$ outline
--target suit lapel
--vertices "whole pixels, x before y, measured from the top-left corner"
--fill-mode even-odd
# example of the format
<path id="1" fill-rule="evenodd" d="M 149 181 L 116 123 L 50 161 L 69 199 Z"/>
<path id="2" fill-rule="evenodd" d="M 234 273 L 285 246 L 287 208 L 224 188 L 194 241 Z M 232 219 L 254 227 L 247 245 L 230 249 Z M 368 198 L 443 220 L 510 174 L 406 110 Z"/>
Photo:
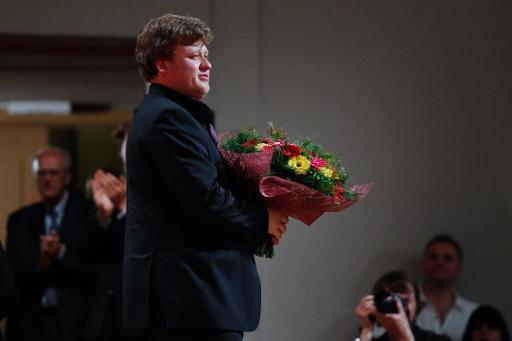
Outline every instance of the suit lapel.
<path id="1" fill-rule="evenodd" d="M 64 209 L 63 215 L 60 226 L 59 225 L 58 231 L 60 238 L 61 242 L 66 240 L 70 234 L 72 229 L 73 222 L 71 221 L 73 216 L 75 216 L 75 205 L 74 196 L 70 191 L 66 205 Z"/>
<path id="2" fill-rule="evenodd" d="M 39 239 L 39 235 L 45 234 L 45 209 L 43 203 L 41 202 L 40 204 L 36 206 L 34 210 L 34 214 L 31 219 L 33 224 L 34 222 L 37 227 L 37 231 L 36 229 L 38 239 Z"/>

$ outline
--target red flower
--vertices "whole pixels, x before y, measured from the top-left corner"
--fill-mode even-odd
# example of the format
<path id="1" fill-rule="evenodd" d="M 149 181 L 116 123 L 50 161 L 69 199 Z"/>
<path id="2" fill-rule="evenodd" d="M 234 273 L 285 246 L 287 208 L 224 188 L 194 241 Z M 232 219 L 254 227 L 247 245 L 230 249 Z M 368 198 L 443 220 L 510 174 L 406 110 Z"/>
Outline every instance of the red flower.
<path id="1" fill-rule="evenodd" d="M 240 145 L 242 147 L 248 149 L 254 148 L 257 144 L 258 142 L 256 140 L 252 139 L 248 139 L 247 141 Z"/>
<path id="2" fill-rule="evenodd" d="M 286 144 L 282 149 L 283 154 L 289 158 L 297 156 L 301 154 L 302 150 L 300 147 L 294 144 Z"/>
<path id="3" fill-rule="evenodd" d="M 334 196 L 335 196 L 340 199 L 342 199 L 344 198 L 344 194 L 345 190 L 341 185 L 339 182 L 334 188 Z"/>

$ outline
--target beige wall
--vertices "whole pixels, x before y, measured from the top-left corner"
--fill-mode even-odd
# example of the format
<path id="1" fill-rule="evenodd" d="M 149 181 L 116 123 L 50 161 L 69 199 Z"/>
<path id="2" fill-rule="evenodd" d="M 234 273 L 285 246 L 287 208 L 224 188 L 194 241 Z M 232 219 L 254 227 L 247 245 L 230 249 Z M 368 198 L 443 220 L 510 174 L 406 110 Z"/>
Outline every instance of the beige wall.
<path id="1" fill-rule="evenodd" d="M 510 179 L 512 141 L 510 137 L 512 102 L 512 48 L 510 44 L 512 7 L 508 1 L 456 1 L 412 2 L 403 0 L 383 1 L 223 1 L 169 1 L 128 2 L 121 8 L 109 2 L 94 3 L 83 1 L 69 5 L 32 1 L 39 15 L 21 14 L 18 2 L 4 5 L 0 17 L 0 31 L 25 32 L 133 35 L 149 17 L 170 10 L 199 16 L 211 24 L 216 36 L 211 47 L 213 67 L 212 91 L 207 100 L 217 112 L 220 131 L 250 124 L 263 129 L 269 119 L 295 134 L 313 137 L 330 149 L 340 151 L 354 182 L 375 181 L 375 189 L 364 201 L 342 214 L 327 214 L 311 227 L 292 221 L 273 261 L 258 260 L 263 288 L 263 314 L 259 330 L 246 336 L 248 341 L 315 340 L 350 340 L 358 325 L 352 311 L 359 298 L 367 292 L 378 275 L 393 268 L 404 268 L 417 272 L 417 261 L 425 241 L 438 232 L 450 232 L 461 242 L 466 252 L 464 272 L 459 286 L 462 293 L 480 302 L 496 305 L 512 320 L 512 301 L 509 289 L 512 285 L 511 250 L 512 187 Z M 86 98 L 98 96 L 115 100 L 135 100 L 141 91 L 134 75 L 127 74 L 121 91 L 101 84 L 101 93 L 81 84 L 95 83 L 86 77 L 62 76 L 61 81 L 44 91 L 72 92 Z M 6 89 L 37 88 L 11 74 L 7 85 L 0 70 L 0 100 L 5 100 Z M 103 82 L 118 84 L 113 76 Z"/>
<path id="2" fill-rule="evenodd" d="M 34 181 L 31 164 L 33 152 L 47 143 L 47 136 L 44 128 L 30 127 L 4 127 L 0 125 L 0 188 L 2 188 L 0 198 L 0 218 L 1 222 L 0 233 L 0 240 L 4 241 L 6 236 L 5 226 L 6 226 L 8 213 L 13 211 L 21 206 L 34 201 L 38 198 L 37 190 L 34 185 Z"/>

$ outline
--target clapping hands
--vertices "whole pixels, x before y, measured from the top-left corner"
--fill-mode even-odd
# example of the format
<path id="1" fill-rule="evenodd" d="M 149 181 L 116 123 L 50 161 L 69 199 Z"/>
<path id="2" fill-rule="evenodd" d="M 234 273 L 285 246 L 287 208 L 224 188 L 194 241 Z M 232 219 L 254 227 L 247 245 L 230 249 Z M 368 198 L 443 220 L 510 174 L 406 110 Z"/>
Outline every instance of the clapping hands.
<path id="1" fill-rule="evenodd" d="M 93 199 L 97 209 L 97 218 L 100 224 L 104 224 L 108 222 L 114 210 L 124 212 L 126 208 L 126 188 L 125 179 L 123 176 L 117 177 L 110 173 L 101 170 L 97 170 L 94 175 L 92 182 Z"/>

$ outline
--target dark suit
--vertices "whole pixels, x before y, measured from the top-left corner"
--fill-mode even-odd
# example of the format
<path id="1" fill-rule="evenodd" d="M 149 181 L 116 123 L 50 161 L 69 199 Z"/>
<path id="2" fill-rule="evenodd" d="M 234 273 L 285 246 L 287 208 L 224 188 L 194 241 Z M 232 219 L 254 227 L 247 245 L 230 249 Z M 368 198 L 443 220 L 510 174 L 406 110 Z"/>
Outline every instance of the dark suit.
<path id="1" fill-rule="evenodd" d="M 79 340 L 82 332 L 88 302 L 87 291 L 87 285 L 93 275 L 84 268 L 85 251 L 82 247 L 83 238 L 90 222 L 91 203 L 87 201 L 79 193 L 70 193 L 58 231 L 61 243 L 66 245 L 65 255 L 60 259 L 53 260 L 49 268 L 42 272 L 38 266 L 38 261 L 40 257 L 40 235 L 44 234 L 45 224 L 44 220 L 45 210 L 43 203 L 39 202 L 19 210 L 11 214 L 8 219 L 7 255 L 11 264 L 17 285 L 18 293 L 16 308 L 9 317 L 7 328 L 7 339 L 12 340 L 43 340 L 44 331 L 47 326 L 42 324 L 43 319 L 51 314 L 60 326 L 62 339 L 66 341 Z M 42 296 L 48 286 L 57 290 L 58 304 L 56 309 L 43 308 L 41 302 Z"/>
<path id="2" fill-rule="evenodd" d="M 253 255 L 253 248 L 265 238 L 268 225 L 268 214 L 259 197 L 240 190 L 226 169 L 208 128 L 212 121 L 212 114 L 207 106 L 160 85 L 152 84 L 135 115 L 127 146 L 127 179 L 128 201 L 124 267 L 124 318 L 127 326 L 139 328 L 200 328 L 246 331 L 254 330 L 258 326 L 260 311 L 260 283 Z"/>
<path id="3" fill-rule="evenodd" d="M 14 279 L 5 253 L 2 245 L 0 242 L 0 321 L 7 316 L 12 304 L 12 300 L 14 293 Z M 0 329 L 0 341 L 5 339 L 4 338 L 2 333 Z"/>
<path id="4" fill-rule="evenodd" d="M 125 217 L 117 217 L 117 212 L 114 212 L 109 225 L 104 227 L 94 224 L 91 225 L 91 245 L 95 248 L 94 262 L 97 266 L 98 272 L 98 277 L 94 284 L 90 310 L 85 329 L 84 335 L 87 340 L 107 340 L 111 341 L 126 340 L 135 340 L 139 339 L 138 333 L 133 330 L 128 330 L 123 327 L 122 318 L 122 275 L 124 234 L 126 221 Z"/>

